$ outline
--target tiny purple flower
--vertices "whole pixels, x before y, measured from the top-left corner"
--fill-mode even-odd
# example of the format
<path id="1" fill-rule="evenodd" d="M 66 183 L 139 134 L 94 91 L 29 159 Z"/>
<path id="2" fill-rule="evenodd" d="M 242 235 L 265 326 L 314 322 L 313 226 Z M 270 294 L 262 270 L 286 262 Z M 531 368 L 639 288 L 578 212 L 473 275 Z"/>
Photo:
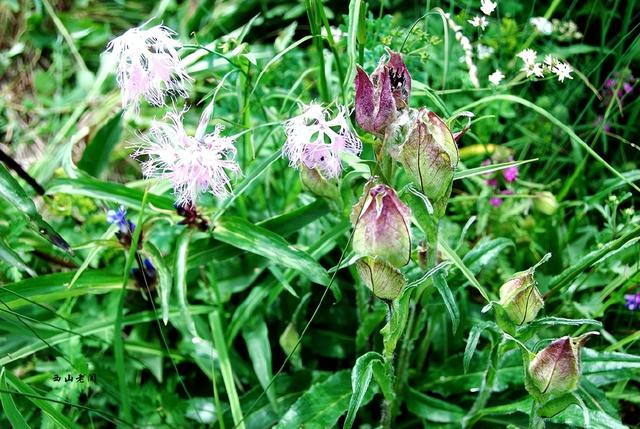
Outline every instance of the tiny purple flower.
<path id="1" fill-rule="evenodd" d="M 628 82 L 624 82 L 623 85 L 623 89 L 625 94 L 628 94 L 632 92 L 633 86 L 632 84 Z"/>
<path id="2" fill-rule="evenodd" d="M 127 211 L 123 205 L 120 205 L 117 211 L 115 210 L 108 210 L 106 217 L 108 223 L 116 225 L 119 227 L 120 232 L 124 233 L 128 233 L 129 231 L 134 229 L 134 225 L 132 222 L 128 222 L 126 218 Z"/>
<path id="3" fill-rule="evenodd" d="M 508 183 L 512 182 L 517 178 L 519 171 L 517 166 L 513 166 L 507 168 L 503 170 L 503 175 L 505 179 Z"/>
<path id="4" fill-rule="evenodd" d="M 495 178 L 490 178 L 492 179 L 487 179 L 486 182 L 487 185 L 493 187 L 497 187 L 498 183 L 498 180 Z"/>
<path id="5" fill-rule="evenodd" d="M 503 201 L 501 198 L 494 196 L 490 198 L 489 203 L 493 206 L 497 208 L 500 207 Z"/>
<path id="6" fill-rule="evenodd" d="M 635 294 L 628 294 L 624 295 L 624 297 L 626 301 L 625 305 L 629 310 L 633 311 L 640 310 L 640 292 L 639 292 Z"/>
<path id="7" fill-rule="evenodd" d="M 610 89 L 614 88 L 616 85 L 616 80 L 610 78 L 605 81 L 605 88 Z"/>

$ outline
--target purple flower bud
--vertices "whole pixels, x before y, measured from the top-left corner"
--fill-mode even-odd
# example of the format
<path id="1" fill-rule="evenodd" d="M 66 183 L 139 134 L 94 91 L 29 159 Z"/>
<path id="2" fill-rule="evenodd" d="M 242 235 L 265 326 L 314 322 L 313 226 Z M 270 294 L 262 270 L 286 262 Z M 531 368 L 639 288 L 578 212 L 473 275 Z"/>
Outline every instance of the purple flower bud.
<path id="1" fill-rule="evenodd" d="M 355 81 L 356 100 L 355 107 L 356 119 L 358 123 L 364 130 L 374 133 L 380 133 L 397 117 L 397 110 L 407 107 L 411 88 L 411 77 L 399 53 L 389 51 L 390 60 L 385 63 L 383 57 L 373 74 L 369 77 L 364 70 L 358 66 Z"/>
<path id="2" fill-rule="evenodd" d="M 514 181 L 517 177 L 519 173 L 519 170 L 517 166 L 513 166 L 507 168 L 503 170 L 503 176 L 508 183 L 510 183 Z"/>
<path id="3" fill-rule="evenodd" d="M 355 229 L 353 239 L 353 249 L 358 255 L 377 257 L 397 268 L 405 265 L 409 262 L 411 254 L 411 236 L 410 231 L 411 213 L 409 208 L 400 201 L 393 189 L 383 184 L 375 184 L 371 181 L 365 186 L 364 195 L 353 208 L 351 219 Z"/>
<path id="4" fill-rule="evenodd" d="M 623 89 L 625 94 L 627 94 L 631 93 L 633 88 L 632 84 L 628 82 L 624 82 L 623 85 Z"/>
<path id="5" fill-rule="evenodd" d="M 517 273 L 501 287 L 499 291 L 500 299 L 500 304 L 514 324 L 520 325 L 531 322 L 537 315 L 540 310 L 544 306 L 544 302 L 535 282 L 534 275 L 534 269 L 530 269 L 525 271 Z"/>
<path id="6" fill-rule="evenodd" d="M 449 194 L 453 176 L 459 160 L 458 148 L 448 127 L 435 113 L 422 109 L 417 114 L 410 133 L 400 149 L 397 158 L 401 162 L 410 178 L 427 197 L 433 202 L 438 201 Z"/>
<path id="7" fill-rule="evenodd" d="M 357 261 L 356 268 L 363 281 L 376 297 L 386 300 L 392 300 L 397 298 L 401 293 L 406 281 L 403 275 L 393 266 L 380 258 L 374 257 L 365 257 Z"/>
<path id="8" fill-rule="evenodd" d="M 500 207 L 503 201 L 501 198 L 494 196 L 490 198 L 489 203 L 493 206 L 497 208 Z"/>
<path id="9" fill-rule="evenodd" d="M 538 389 L 541 394 L 556 395 L 568 393 L 576 389 L 578 385 L 581 372 L 581 361 L 580 352 L 586 340 L 593 335 L 599 335 L 598 332 L 590 332 L 576 338 L 566 336 L 554 341 L 548 346 L 536 354 L 529 365 L 529 372 L 534 386 Z"/>

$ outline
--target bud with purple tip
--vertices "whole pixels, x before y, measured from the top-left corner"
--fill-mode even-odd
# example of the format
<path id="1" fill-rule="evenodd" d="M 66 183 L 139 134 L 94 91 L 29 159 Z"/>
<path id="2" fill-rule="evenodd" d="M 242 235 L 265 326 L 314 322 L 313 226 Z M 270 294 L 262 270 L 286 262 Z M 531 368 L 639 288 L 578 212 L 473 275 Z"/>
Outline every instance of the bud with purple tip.
<path id="1" fill-rule="evenodd" d="M 357 255 L 361 256 L 356 265 L 359 274 L 367 286 L 377 297 L 387 300 L 392 300 L 398 297 L 406 282 L 404 276 L 397 270 L 409 262 L 411 255 L 411 237 L 410 228 L 411 214 L 409 209 L 398 197 L 395 191 L 387 185 L 375 183 L 374 179 L 369 181 L 365 187 L 363 196 L 354 207 L 352 213 L 352 222 L 355 229 L 353 239 L 353 249 Z"/>
<path id="2" fill-rule="evenodd" d="M 499 291 L 500 299 L 500 303 L 511 320 L 513 322 L 518 325 L 528 323 L 535 319 L 538 313 L 544 307 L 544 302 L 536 284 L 533 270 L 529 270 L 514 274 L 512 278 L 502 285 Z"/>
<path id="3" fill-rule="evenodd" d="M 384 129 L 397 117 L 397 111 L 407 107 L 411 88 L 411 77 L 400 54 L 389 50 L 389 60 L 385 62 L 384 56 L 376 69 L 369 77 L 362 68 L 358 67 L 355 82 L 355 110 L 357 123 L 365 130 L 372 133 L 384 134 Z"/>
<path id="4" fill-rule="evenodd" d="M 401 162 L 410 178 L 423 194 L 427 196 L 432 202 L 436 202 L 448 196 L 450 192 L 453 176 L 459 160 L 458 149 L 451 132 L 447 126 L 436 114 L 425 109 L 421 109 L 416 116 L 406 141 L 398 148 L 394 148 L 391 154 Z"/>
<path id="5" fill-rule="evenodd" d="M 580 355 L 582 347 L 589 338 L 594 335 L 599 335 L 598 332 L 589 332 L 577 338 L 573 338 L 566 336 L 556 340 L 548 346 L 536 354 L 529 364 L 529 372 L 534 387 L 538 390 L 540 394 L 549 395 L 557 395 L 571 392 L 577 388 L 581 372 L 581 359 Z"/>

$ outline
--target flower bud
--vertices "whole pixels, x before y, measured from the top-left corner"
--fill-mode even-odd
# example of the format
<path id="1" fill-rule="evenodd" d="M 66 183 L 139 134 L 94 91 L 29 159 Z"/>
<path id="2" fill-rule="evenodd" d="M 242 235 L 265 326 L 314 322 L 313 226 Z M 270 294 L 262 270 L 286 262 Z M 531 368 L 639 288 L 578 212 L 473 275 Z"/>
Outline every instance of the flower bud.
<path id="1" fill-rule="evenodd" d="M 514 324 L 520 325 L 531 322 L 537 315 L 540 310 L 545 304 L 535 282 L 533 270 L 528 270 L 516 274 L 508 281 L 502 285 L 499 291 L 500 299 L 500 304 Z"/>
<path id="2" fill-rule="evenodd" d="M 411 238 L 410 229 L 411 215 L 410 210 L 405 204 L 401 202 L 394 190 L 385 184 L 374 184 L 371 180 L 365 187 L 363 195 L 353 209 L 351 218 L 355 229 L 353 239 L 353 248 L 357 255 L 379 257 L 398 269 L 409 262 L 411 254 Z"/>
<path id="3" fill-rule="evenodd" d="M 598 332 L 590 332 L 576 338 L 566 336 L 554 341 L 548 346 L 536 354 L 529 364 L 529 373 L 533 383 L 540 393 L 554 395 L 568 393 L 576 389 L 578 385 L 581 372 L 581 362 L 580 353 L 583 346 L 590 336 L 595 335 L 599 335 Z"/>
<path id="4" fill-rule="evenodd" d="M 533 208 L 538 211 L 546 215 L 553 215 L 557 211 L 558 207 L 558 203 L 554 195 L 550 192 L 544 191 L 535 194 L 533 200 Z"/>
<path id="5" fill-rule="evenodd" d="M 417 114 L 407 138 L 398 151 L 397 159 L 402 163 L 411 179 L 428 198 L 433 202 L 437 201 L 448 195 L 453 178 L 459 159 L 458 149 L 451 132 L 446 125 L 435 113 L 422 109 Z"/>
<path id="6" fill-rule="evenodd" d="M 355 82 L 355 110 L 357 123 L 366 131 L 381 134 L 385 127 L 393 121 L 397 115 L 397 110 L 402 109 L 407 106 L 411 85 L 411 78 L 400 54 L 389 51 L 390 59 L 385 63 L 383 57 L 373 74 L 369 77 L 364 70 L 358 67 Z"/>
<path id="7" fill-rule="evenodd" d="M 325 178 L 318 170 L 317 168 L 310 169 L 304 166 L 301 166 L 300 171 L 300 178 L 304 187 L 314 194 L 318 196 L 330 199 L 339 199 L 340 195 L 337 182 L 334 180 Z"/>
<path id="8" fill-rule="evenodd" d="M 376 297 L 386 300 L 394 300 L 399 296 L 406 283 L 404 276 L 400 272 L 400 271 L 384 260 L 376 257 L 364 257 L 356 262 L 356 268 L 360 276 L 366 285 Z"/>

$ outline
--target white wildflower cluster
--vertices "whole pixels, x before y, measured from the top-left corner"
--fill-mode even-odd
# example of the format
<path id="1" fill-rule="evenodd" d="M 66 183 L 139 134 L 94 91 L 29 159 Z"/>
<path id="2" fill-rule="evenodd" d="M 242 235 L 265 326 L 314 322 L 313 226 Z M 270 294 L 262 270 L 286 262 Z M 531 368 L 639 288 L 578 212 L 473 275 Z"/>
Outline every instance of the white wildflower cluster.
<path id="1" fill-rule="evenodd" d="M 457 24 L 451 17 L 449 13 L 445 14 L 449 28 L 454 31 L 456 40 L 461 44 L 465 54 L 463 59 L 469 70 L 469 75 L 472 85 L 477 88 L 480 86 L 477 75 L 477 68 L 473 61 L 473 48 L 470 41 L 462 32 L 462 27 Z"/>
<path id="2" fill-rule="evenodd" d="M 551 22 L 547 18 L 541 17 L 532 17 L 529 21 L 532 26 L 534 26 L 537 32 L 543 35 L 551 35 L 553 31 L 553 26 Z"/>
<path id="3" fill-rule="evenodd" d="M 521 70 L 525 72 L 527 77 L 534 76 L 540 78 L 544 77 L 544 72 L 555 74 L 560 82 L 564 82 L 565 79 L 573 79 L 570 72 L 573 72 L 573 68 L 567 63 L 561 63 L 557 58 L 550 55 L 545 56 L 544 63 L 537 62 L 537 52 L 531 49 L 525 49 L 516 55 L 524 62 L 524 64 Z"/>
<path id="4" fill-rule="evenodd" d="M 477 56 L 479 60 L 483 60 L 489 58 L 494 54 L 495 50 L 494 48 L 478 43 L 476 47 L 477 52 Z"/>
<path id="5" fill-rule="evenodd" d="M 488 78 L 491 83 L 496 86 L 500 84 L 500 82 L 504 79 L 505 75 L 503 74 L 501 70 L 497 69 L 494 73 L 490 74 Z"/>
<path id="6" fill-rule="evenodd" d="M 489 23 L 485 16 L 476 15 L 473 19 L 467 20 L 471 25 L 484 31 Z M 481 0 L 481 10 L 486 16 L 490 16 L 497 6 L 497 3 L 490 0 Z"/>

